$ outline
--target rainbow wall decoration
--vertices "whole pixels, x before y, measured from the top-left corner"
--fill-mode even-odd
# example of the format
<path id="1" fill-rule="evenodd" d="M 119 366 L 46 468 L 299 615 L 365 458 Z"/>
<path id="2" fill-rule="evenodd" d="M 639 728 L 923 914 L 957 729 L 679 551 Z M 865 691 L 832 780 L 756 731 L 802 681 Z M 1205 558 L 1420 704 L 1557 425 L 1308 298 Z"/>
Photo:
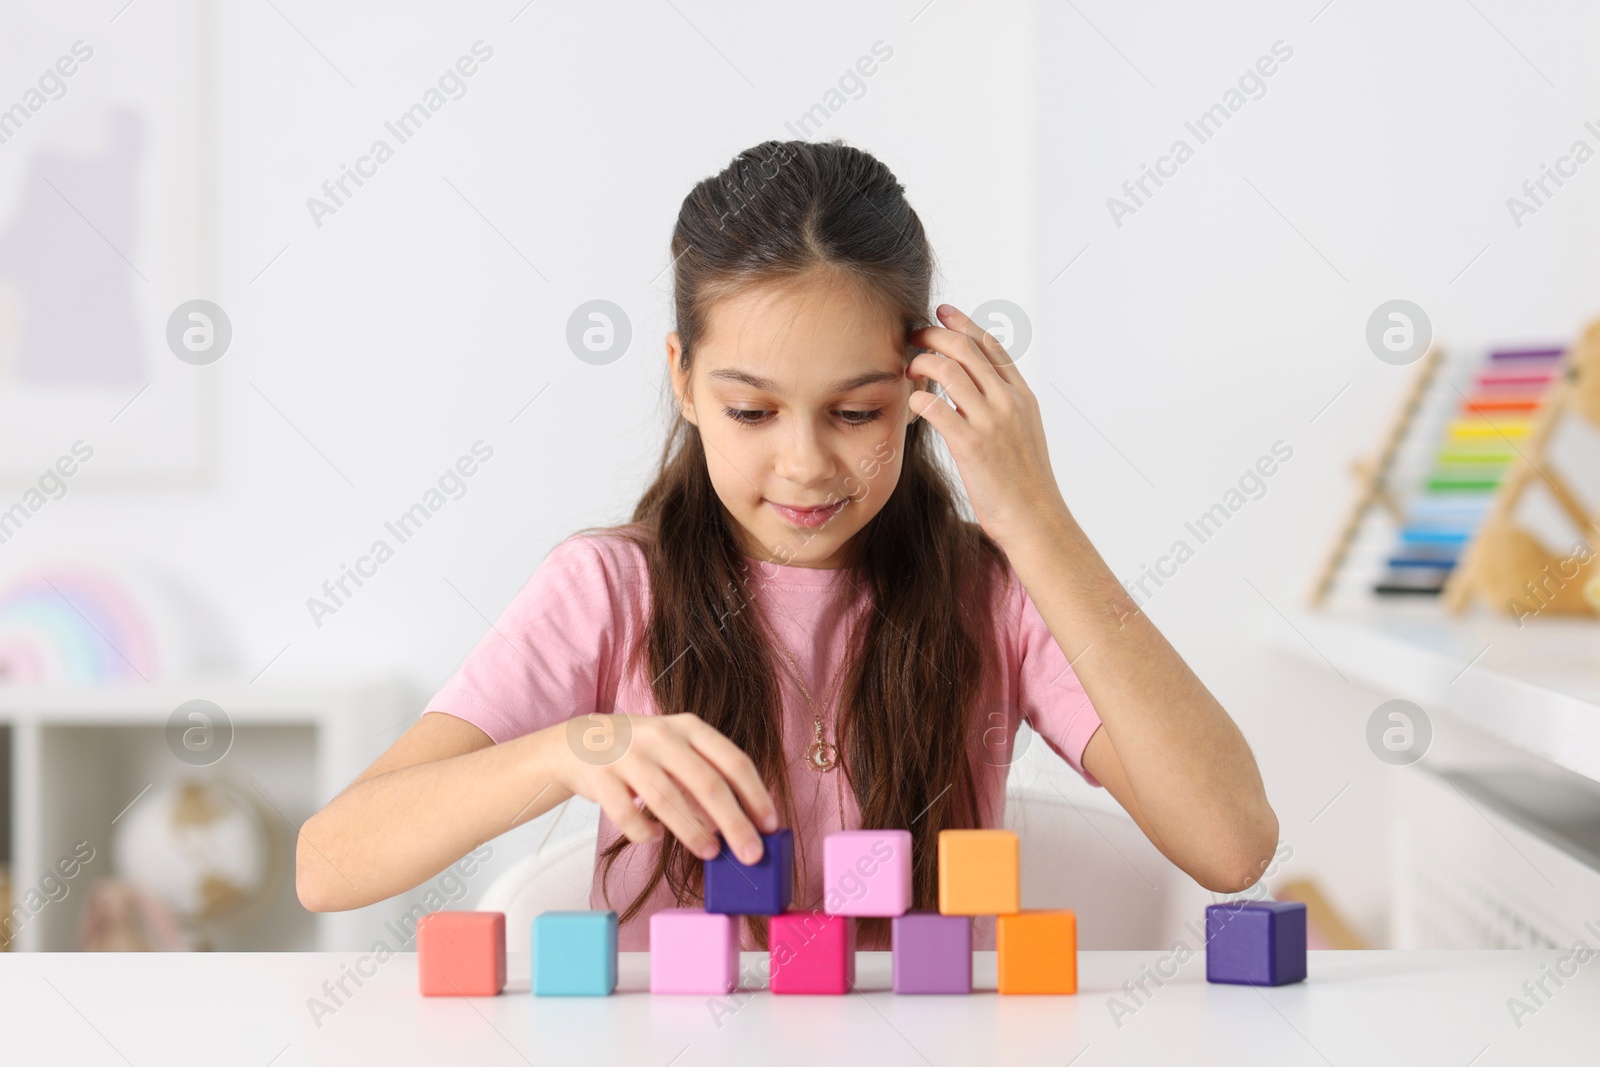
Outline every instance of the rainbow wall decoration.
<path id="1" fill-rule="evenodd" d="M 79 683 L 108 683 L 154 679 L 158 671 L 153 627 L 136 600 L 123 585 L 97 569 L 81 564 L 53 564 L 39 567 L 0 584 L 0 684 Z"/>
<path id="2" fill-rule="evenodd" d="M 1475 377 L 1471 393 L 1464 396 L 1434 455 L 1432 471 L 1408 505 L 1406 521 L 1399 532 L 1398 543 L 1373 591 L 1380 595 L 1438 595 L 1487 510 L 1522 440 L 1527 436 L 1560 369 L 1563 347 L 1493 350 Z"/>

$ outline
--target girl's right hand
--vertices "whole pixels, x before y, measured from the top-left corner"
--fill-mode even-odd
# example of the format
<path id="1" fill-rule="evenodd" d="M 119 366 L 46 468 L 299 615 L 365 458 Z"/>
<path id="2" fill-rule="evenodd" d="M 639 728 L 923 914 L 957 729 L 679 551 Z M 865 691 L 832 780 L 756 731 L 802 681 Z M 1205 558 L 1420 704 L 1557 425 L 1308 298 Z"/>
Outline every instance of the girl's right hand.
<path id="1" fill-rule="evenodd" d="M 551 728 L 555 780 L 572 793 L 598 803 L 614 824 L 634 842 L 641 843 L 661 838 L 664 825 L 693 853 L 707 861 L 721 851 L 716 834 L 719 829 L 734 855 L 747 865 L 761 859 L 762 843 L 756 822 L 768 833 L 779 828 L 776 808 L 751 758 L 723 734 L 694 714 L 642 715 L 592 713 Z M 647 807 L 648 814 L 637 805 L 636 796 Z"/>

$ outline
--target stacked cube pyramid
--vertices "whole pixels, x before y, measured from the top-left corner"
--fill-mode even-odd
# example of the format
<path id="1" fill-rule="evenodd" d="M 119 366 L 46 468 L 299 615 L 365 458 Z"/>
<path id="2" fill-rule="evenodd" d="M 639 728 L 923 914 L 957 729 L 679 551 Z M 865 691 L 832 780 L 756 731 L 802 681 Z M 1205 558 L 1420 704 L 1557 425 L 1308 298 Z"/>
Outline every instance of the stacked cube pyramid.
<path id="1" fill-rule="evenodd" d="M 704 908 L 661 909 L 650 917 L 650 992 L 725 995 L 740 987 L 738 918 L 746 914 L 769 917 L 769 990 L 775 994 L 844 994 L 855 988 L 856 917 L 892 918 L 892 989 L 897 994 L 969 994 L 972 990 L 971 918 L 995 915 L 999 994 L 1072 994 L 1077 992 L 1077 934 L 1073 910 L 1021 908 L 1020 841 L 1014 832 L 1001 829 L 944 830 L 938 837 L 938 911 L 912 911 L 912 837 L 904 830 L 835 831 L 824 838 L 824 897 L 821 909 L 793 909 L 793 833 L 787 827 L 762 836 L 763 854 L 755 864 L 743 864 L 724 846 L 705 866 Z M 1305 978 L 1306 917 L 1304 904 L 1235 902 L 1207 908 L 1208 981 L 1273 986 Z M 423 918 L 417 929 L 420 986 L 423 995 L 497 995 L 505 986 L 505 918 L 501 912 L 437 911 Z M 615 911 L 544 911 L 532 923 L 532 992 L 536 995 L 609 995 L 616 989 L 618 916 Z"/>

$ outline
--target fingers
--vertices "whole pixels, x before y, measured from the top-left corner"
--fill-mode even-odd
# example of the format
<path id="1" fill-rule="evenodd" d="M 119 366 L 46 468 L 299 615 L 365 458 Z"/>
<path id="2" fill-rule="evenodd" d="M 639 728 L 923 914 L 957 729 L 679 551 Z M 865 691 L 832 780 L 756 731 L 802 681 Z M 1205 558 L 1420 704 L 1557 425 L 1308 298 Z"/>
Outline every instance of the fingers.
<path id="1" fill-rule="evenodd" d="M 779 826 L 777 809 L 754 764 L 747 754 L 724 735 L 696 717 L 691 727 L 691 742 L 699 753 L 722 775 L 737 793 L 745 812 L 767 832 L 774 832 Z"/>
<path id="2" fill-rule="evenodd" d="M 925 353 L 916 356 L 908 366 L 908 372 L 913 379 L 930 379 L 938 383 L 954 403 L 961 415 L 970 416 L 983 402 L 986 396 L 978 387 L 962 364 L 939 353 Z"/>
<path id="3" fill-rule="evenodd" d="M 941 320 L 952 329 L 968 339 L 967 349 L 995 371 L 998 378 L 1014 385 L 1023 381 L 1014 360 L 996 338 L 962 311 L 948 304 L 941 304 L 938 310 Z"/>
<path id="4" fill-rule="evenodd" d="M 924 364 L 942 364 L 952 369 L 946 372 L 961 371 L 977 393 L 984 395 L 1003 384 L 994 368 L 980 353 L 974 351 L 973 342 L 963 334 L 939 327 L 928 326 L 912 331 L 911 338 L 916 348 L 923 350 L 910 361 L 910 366 L 917 366 L 917 359 L 923 359 Z M 924 359 L 930 352 L 936 354 L 928 359 Z"/>
<path id="5" fill-rule="evenodd" d="M 987 395 L 1007 385 L 1019 386 L 1023 380 L 1012 359 L 999 342 L 964 314 L 946 305 L 941 305 L 941 309 L 950 309 L 943 314 L 950 327 L 925 326 L 911 332 L 907 338 L 917 347 L 934 350 L 961 364 L 981 391 Z"/>
<path id="6" fill-rule="evenodd" d="M 770 832 L 778 828 L 778 811 L 753 762 L 737 745 L 697 716 L 686 714 L 651 718 L 636 730 L 633 749 L 623 760 L 587 775 L 585 784 L 613 823 L 636 844 L 659 839 L 663 826 L 704 861 L 719 855 L 725 841 L 730 852 L 746 864 L 758 862 L 764 852 L 756 821 Z"/>
<path id="7" fill-rule="evenodd" d="M 935 394 L 930 392 L 913 392 L 908 403 L 913 413 L 924 419 L 938 431 L 947 440 L 959 440 L 962 434 L 969 431 L 970 427 L 959 413 Z"/>
<path id="8" fill-rule="evenodd" d="M 661 828 L 647 817 L 634 803 L 628 788 L 618 779 L 605 774 L 599 777 L 595 783 L 596 801 L 615 826 L 632 841 L 640 845 L 661 837 Z"/>
<path id="9" fill-rule="evenodd" d="M 762 853 L 762 843 L 759 833 L 743 808 L 724 774 L 692 747 L 686 745 L 667 756 L 663 767 L 699 804 L 716 823 L 733 854 L 746 863 L 757 863 Z"/>
<path id="10" fill-rule="evenodd" d="M 663 771 L 657 767 L 641 773 L 639 782 L 630 784 L 665 826 L 692 852 L 704 861 L 716 856 L 721 848 L 716 836 L 716 828 L 701 807 L 683 793 L 675 782 Z"/>

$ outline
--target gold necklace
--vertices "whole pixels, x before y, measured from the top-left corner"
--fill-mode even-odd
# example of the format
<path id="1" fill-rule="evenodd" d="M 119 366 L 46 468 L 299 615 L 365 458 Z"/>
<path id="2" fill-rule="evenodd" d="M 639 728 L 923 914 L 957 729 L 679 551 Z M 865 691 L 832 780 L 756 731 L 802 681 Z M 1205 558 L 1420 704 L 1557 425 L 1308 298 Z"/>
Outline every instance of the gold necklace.
<path id="1" fill-rule="evenodd" d="M 791 675 L 814 714 L 815 737 L 806 754 L 806 764 L 820 773 L 831 771 L 837 766 L 837 747 L 824 740 L 821 713 L 800 677 L 798 666 L 786 645 L 777 635 L 775 629 L 769 625 L 769 631 L 791 665 Z M 827 699 L 831 700 L 844 673 L 842 663 L 840 669 L 836 671 Z M 849 645 L 847 640 L 847 657 Z"/>

